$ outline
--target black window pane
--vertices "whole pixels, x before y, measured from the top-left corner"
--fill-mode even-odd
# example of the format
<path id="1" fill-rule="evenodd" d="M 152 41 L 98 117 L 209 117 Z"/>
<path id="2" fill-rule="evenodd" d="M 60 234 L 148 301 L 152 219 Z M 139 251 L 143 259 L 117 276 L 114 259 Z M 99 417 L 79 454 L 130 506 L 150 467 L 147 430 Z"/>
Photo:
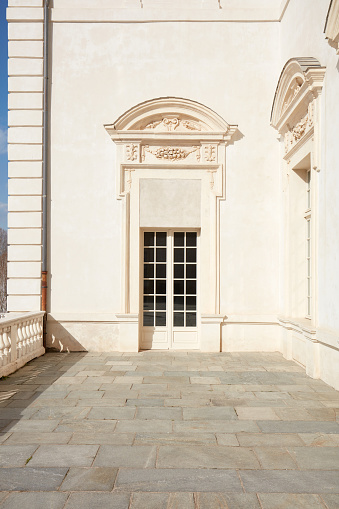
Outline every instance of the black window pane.
<path id="1" fill-rule="evenodd" d="M 152 280 L 144 280 L 144 294 L 153 294 L 154 292 L 154 281 Z"/>
<path id="2" fill-rule="evenodd" d="M 166 310 L 166 296 L 157 296 L 156 299 L 156 309 L 159 310 Z"/>
<path id="3" fill-rule="evenodd" d="M 196 313 L 188 312 L 186 314 L 186 327 L 196 327 Z"/>
<path id="4" fill-rule="evenodd" d="M 186 235 L 186 246 L 188 247 L 192 247 L 197 245 L 197 233 L 195 232 L 187 232 Z"/>
<path id="5" fill-rule="evenodd" d="M 196 277 L 196 267 L 195 263 L 194 265 L 187 264 L 189 265 L 186 265 L 186 278 L 191 279 L 195 279 Z"/>
<path id="6" fill-rule="evenodd" d="M 174 251 L 174 262 L 184 262 L 184 249 L 179 248 L 175 248 Z"/>
<path id="7" fill-rule="evenodd" d="M 196 262 L 196 249 L 194 248 L 189 248 L 187 249 L 186 250 L 186 261 L 189 262 Z"/>
<path id="8" fill-rule="evenodd" d="M 166 246 L 166 232 L 157 232 L 156 237 L 156 245 L 159 246 Z"/>
<path id="9" fill-rule="evenodd" d="M 143 317 L 143 325 L 146 326 L 154 326 L 154 314 L 153 312 L 151 313 L 144 312 Z"/>
<path id="10" fill-rule="evenodd" d="M 174 294 L 184 294 L 184 281 L 182 280 L 175 280 L 174 283 Z"/>
<path id="11" fill-rule="evenodd" d="M 144 302 L 143 309 L 146 310 L 153 310 L 154 308 L 154 297 L 152 296 L 144 296 Z"/>
<path id="12" fill-rule="evenodd" d="M 157 264 L 156 267 L 156 277 L 159 278 L 166 278 L 166 265 L 164 264 Z"/>
<path id="13" fill-rule="evenodd" d="M 186 299 L 186 310 L 191 311 L 195 311 L 196 309 L 196 297 L 194 296 L 187 296 Z"/>
<path id="14" fill-rule="evenodd" d="M 177 246 L 184 246 L 184 232 L 175 232 L 174 235 L 174 245 Z"/>
<path id="15" fill-rule="evenodd" d="M 196 294 L 196 281 L 194 280 L 187 280 L 186 283 L 186 294 Z"/>
<path id="16" fill-rule="evenodd" d="M 184 278 L 184 265 L 179 265 L 175 264 L 174 267 L 174 278 L 178 279 L 180 278 Z"/>
<path id="17" fill-rule="evenodd" d="M 156 294 L 166 294 L 166 280 L 157 280 L 156 283 Z"/>
<path id="18" fill-rule="evenodd" d="M 166 326 L 166 313 L 164 312 L 156 312 L 156 326 Z"/>
<path id="19" fill-rule="evenodd" d="M 144 232 L 144 246 L 154 246 L 154 232 Z"/>
<path id="20" fill-rule="evenodd" d="M 166 262 L 166 248 L 157 248 L 156 251 L 156 261 L 159 262 Z"/>
<path id="21" fill-rule="evenodd" d="M 184 313 L 179 313 L 175 312 L 174 315 L 174 324 L 173 322 L 174 327 L 183 327 L 184 325 Z"/>
<path id="22" fill-rule="evenodd" d="M 154 260 L 154 249 L 152 248 L 144 248 L 144 261 L 147 262 L 153 262 Z"/>
<path id="23" fill-rule="evenodd" d="M 174 296 L 174 310 L 178 311 L 183 310 L 184 310 L 184 297 L 178 296 Z"/>
<path id="24" fill-rule="evenodd" d="M 153 278 L 154 276 L 154 265 L 152 264 L 145 264 L 144 267 L 144 278 Z"/>

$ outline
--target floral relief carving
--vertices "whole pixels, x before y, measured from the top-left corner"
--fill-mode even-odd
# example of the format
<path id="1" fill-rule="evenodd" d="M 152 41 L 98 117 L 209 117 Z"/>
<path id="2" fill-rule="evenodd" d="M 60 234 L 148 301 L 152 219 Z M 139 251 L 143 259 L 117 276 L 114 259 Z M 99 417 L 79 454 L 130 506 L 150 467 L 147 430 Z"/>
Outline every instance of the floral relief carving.
<path id="1" fill-rule="evenodd" d="M 197 159 L 200 160 L 200 146 L 194 146 L 188 149 L 187 148 L 166 146 L 157 147 L 151 148 L 147 145 L 144 146 L 144 151 L 152 154 L 158 159 L 167 159 L 172 161 L 175 160 L 182 160 L 187 158 L 190 154 L 194 152 L 199 151 L 199 157 L 197 154 Z M 144 153 L 143 158 L 144 160 Z"/>
<path id="2" fill-rule="evenodd" d="M 132 161 L 133 161 L 137 160 L 138 156 L 138 145 L 132 144 L 126 146 L 126 154 L 127 160 Z"/>
<path id="3" fill-rule="evenodd" d="M 216 159 L 216 147 L 212 145 L 206 145 L 204 149 L 205 156 L 205 160 L 209 162 L 214 162 Z"/>
<path id="4" fill-rule="evenodd" d="M 155 120 L 149 123 L 144 127 L 143 126 L 142 130 L 155 129 L 159 127 L 159 129 L 163 128 L 166 131 L 175 131 L 179 127 L 183 128 L 183 130 L 200 131 L 201 127 L 196 123 L 192 121 L 178 118 L 178 117 L 169 118 L 165 117 L 159 120 Z"/>
<path id="5" fill-rule="evenodd" d="M 313 102 L 309 104 L 307 114 L 297 123 L 285 134 L 285 153 L 286 153 L 303 138 L 304 135 L 313 127 L 314 121 L 314 106 Z"/>

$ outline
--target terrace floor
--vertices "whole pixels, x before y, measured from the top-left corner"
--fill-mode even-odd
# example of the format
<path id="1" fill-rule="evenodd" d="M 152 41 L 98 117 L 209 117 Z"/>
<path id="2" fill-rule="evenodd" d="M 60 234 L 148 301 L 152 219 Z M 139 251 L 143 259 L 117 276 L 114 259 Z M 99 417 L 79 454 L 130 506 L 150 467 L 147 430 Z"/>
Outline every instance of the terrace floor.
<path id="1" fill-rule="evenodd" d="M 339 393 L 321 381 L 307 377 L 303 369 L 276 353 L 231 353 L 209 354 L 194 352 L 142 352 L 137 354 L 110 353 L 96 354 L 92 353 L 48 354 L 33 361 L 9 377 L 0 380 L 0 509 L 107 509 L 279 509 L 339 509 Z"/>

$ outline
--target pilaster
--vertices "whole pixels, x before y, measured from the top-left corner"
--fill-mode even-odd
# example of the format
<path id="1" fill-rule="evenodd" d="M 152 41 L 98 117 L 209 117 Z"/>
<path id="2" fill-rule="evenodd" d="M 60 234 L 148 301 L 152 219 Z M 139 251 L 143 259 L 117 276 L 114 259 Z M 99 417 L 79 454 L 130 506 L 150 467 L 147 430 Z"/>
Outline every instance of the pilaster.
<path id="1" fill-rule="evenodd" d="M 8 122 L 9 193 L 8 236 L 8 312 L 40 311 L 42 243 L 42 164 L 43 142 L 43 73 L 44 65 L 43 54 L 44 44 L 43 35 L 44 31 L 43 0 L 9 0 L 7 14 L 9 39 L 8 46 L 9 57 L 8 66 L 9 75 Z"/>

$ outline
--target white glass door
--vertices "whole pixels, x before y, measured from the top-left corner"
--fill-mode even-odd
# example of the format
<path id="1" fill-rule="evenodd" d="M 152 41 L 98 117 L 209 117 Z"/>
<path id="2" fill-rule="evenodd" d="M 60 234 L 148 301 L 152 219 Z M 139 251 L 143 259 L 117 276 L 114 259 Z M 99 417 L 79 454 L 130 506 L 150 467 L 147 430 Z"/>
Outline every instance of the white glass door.
<path id="1" fill-rule="evenodd" d="M 142 289 L 141 336 L 141 349 L 198 349 L 198 278 L 198 235 L 196 231 L 182 231 L 171 230 L 167 231 L 143 231 Z"/>

